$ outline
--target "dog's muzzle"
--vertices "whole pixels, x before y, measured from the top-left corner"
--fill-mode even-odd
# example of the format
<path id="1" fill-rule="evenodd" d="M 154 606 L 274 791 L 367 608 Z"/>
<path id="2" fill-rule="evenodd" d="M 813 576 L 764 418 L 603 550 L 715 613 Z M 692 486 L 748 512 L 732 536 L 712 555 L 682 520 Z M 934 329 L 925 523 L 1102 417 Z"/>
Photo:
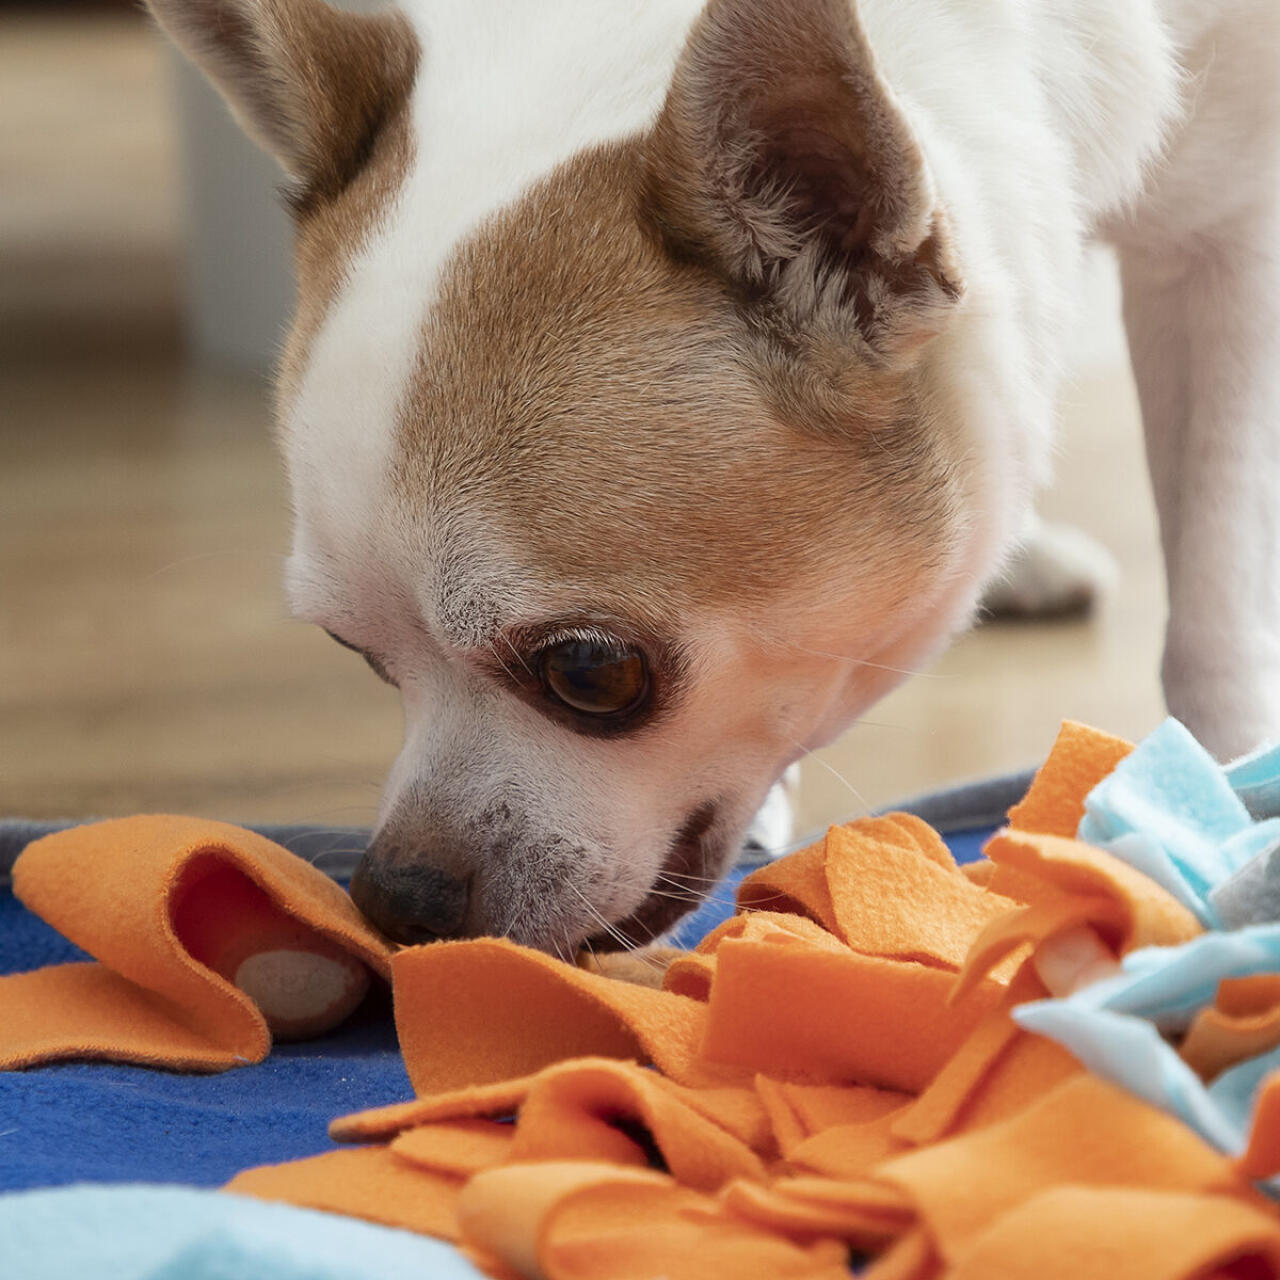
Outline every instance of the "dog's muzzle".
<path id="1" fill-rule="evenodd" d="M 414 945 L 463 936 L 466 926 L 470 894 L 470 880 L 455 877 L 431 865 L 382 861 L 372 846 L 358 865 L 350 885 L 351 897 L 364 916 L 392 941 L 407 945 Z"/>

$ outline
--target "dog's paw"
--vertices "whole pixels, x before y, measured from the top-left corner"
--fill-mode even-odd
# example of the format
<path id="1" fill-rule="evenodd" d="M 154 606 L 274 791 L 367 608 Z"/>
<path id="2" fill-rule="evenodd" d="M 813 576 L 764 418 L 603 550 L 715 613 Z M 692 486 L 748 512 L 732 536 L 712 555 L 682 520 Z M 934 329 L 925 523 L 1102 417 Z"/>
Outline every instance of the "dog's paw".
<path id="1" fill-rule="evenodd" d="M 1088 614 L 1115 585 L 1118 571 L 1113 557 L 1101 544 L 1074 527 L 1038 521 L 1008 563 L 1002 575 L 988 586 L 983 598 L 982 613 L 986 617 L 1032 619 L 1076 617 Z"/>

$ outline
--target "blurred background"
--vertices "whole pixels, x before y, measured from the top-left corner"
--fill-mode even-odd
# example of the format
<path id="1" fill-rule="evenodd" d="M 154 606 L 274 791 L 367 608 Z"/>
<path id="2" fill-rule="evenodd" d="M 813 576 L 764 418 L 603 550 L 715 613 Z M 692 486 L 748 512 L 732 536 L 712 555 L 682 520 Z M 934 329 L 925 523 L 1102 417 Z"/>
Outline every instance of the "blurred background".
<path id="1" fill-rule="evenodd" d="M 321 632 L 288 619 L 279 585 L 288 536 L 288 504 L 269 436 L 269 369 L 289 305 L 288 224 L 274 202 L 272 165 L 242 140 L 211 93 L 173 57 L 133 4 L 0 6 L 0 520 L 0 816 L 57 817 L 175 811 L 232 819 L 360 826 L 373 820 L 381 777 L 397 750 L 400 727 L 396 696 Z M 1074 353 L 1076 375 L 1065 401 L 1059 477 L 1042 510 L 1099 538 L 1120 563 L 1120 587 L 1086 620 L 988 625 L 963 638 L 931 672 L 910 681 L 837 744 L 805 762 L 798 798 L 804 831 L 930 787 L 1032 764 L 1044 755 L 1064 715 L 1137 737 L 1161 718 L 1157 673 L 1164 605 L 1155 525 L 1109 259 L 1098 253 L 1080 284 L 1089 302 Z"/>

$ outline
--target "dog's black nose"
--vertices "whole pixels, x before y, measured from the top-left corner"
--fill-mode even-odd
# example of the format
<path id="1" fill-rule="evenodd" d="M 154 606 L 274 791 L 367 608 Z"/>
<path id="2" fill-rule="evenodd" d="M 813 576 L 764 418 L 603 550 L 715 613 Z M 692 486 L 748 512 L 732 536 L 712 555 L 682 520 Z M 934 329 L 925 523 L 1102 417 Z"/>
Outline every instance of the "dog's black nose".
<path id="1" fill-rule="evenodd" d="M 432 866 L 411 862 L 386 864 L 366 854 L 357 867 L 350 884 L 350 895 L 363 915 L 391 940 L 408 946 L 456 937 L 463 933 L 469 899 L 469 881 L 455 878 Z"/>

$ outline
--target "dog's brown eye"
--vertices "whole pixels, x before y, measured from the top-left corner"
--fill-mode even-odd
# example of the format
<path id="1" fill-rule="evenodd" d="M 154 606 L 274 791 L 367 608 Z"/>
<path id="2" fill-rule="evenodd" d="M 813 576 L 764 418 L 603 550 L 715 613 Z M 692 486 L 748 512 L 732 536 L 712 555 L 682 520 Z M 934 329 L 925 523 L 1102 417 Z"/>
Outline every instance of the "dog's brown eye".
<path id="1" fill-rule="evenodd" d="M 594 716 L 617 716 L 637 708 L 648 694 L 650 680 L 646 661 L 641 651 L 616 642 L 591 639 L 572 639 L 555 644 L 544 650 L 540 659 L 542 681 L 549 695 L 575 711 Z"/>

